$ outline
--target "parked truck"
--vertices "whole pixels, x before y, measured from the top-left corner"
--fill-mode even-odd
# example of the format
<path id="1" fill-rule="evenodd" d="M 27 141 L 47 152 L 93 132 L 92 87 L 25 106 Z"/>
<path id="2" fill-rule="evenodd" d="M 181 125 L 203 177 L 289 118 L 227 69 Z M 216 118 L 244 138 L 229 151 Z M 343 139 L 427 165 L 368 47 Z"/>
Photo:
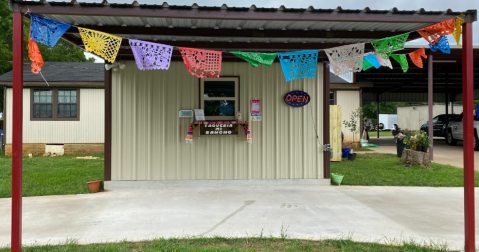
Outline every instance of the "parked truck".
<path id="1" fill-rule="evenodd" d="M 446 143 L 449 145 L 456 145 L 458 140 L 459 141 L 463 141 L 463 115 L 462 113 L 454 119 L 448 124 L 447 128 Z M 478 139 L 479 125 L 479 121 L 475 115 L 474 117 L 474 150 L 478 151 L 479 149 Z"/>

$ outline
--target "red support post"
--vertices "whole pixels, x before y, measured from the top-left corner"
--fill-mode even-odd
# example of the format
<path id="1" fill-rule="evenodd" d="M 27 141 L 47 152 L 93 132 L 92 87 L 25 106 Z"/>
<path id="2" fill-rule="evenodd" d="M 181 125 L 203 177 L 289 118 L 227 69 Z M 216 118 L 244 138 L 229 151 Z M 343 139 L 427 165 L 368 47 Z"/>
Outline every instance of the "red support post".
<path id="1" fill-rule="evenodd" d="M 462 56 L 463 60 L 462 64 L 463 76 L 463 126 L 464 142 L 463 146 L 464 164 L 464 203 L 465 225 L 465 252 L 475 252 L 475 211 L 474 192 L 474 153 L 473 100 L 473 71 L 472 24 L 467 22 L 463 24 L 463 43 Z"/>
<path id="2" fill-rule="evenodd" d="M 429 150 L 430 160 L 433 160 L 433 108 L 433 55 L 428 55 L 428 134 L 430 137 L 430 146 Z"/>
<path id="3" fill-rule="evenodd" d="M 11 243 L 11 252 L 21 252 L 22 240 L 22 160 L 23 152 L 22 148 L 23 106 L 23 17 L 21 12 L 14 12 L 13 15 L 13 96 L 12 129 L 12 208 Z"/>
<path id="4" fill-rule="evenodd" d="M 330 99 L 329 101 L 330 93 L 330 68 L 327 62 L 323 62 L 323 145 L 330 144 Z M 330 175 L 331 151 L 323 151 L 323 175 L 325 179 L 329 179 Z M 336 155 L 340 155 L 338 152 Z"/>

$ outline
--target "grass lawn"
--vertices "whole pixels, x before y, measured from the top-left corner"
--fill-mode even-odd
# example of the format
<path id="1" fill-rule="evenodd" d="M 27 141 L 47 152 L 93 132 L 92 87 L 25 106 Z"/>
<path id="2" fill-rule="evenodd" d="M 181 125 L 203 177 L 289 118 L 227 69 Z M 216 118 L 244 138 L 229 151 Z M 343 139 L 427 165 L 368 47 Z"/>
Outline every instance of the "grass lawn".
<path id="1" fill-rule="evenodd" d="M 112 251 L 119 252 L 128 251 L 145 252 L 168 251 L 204 251 L 202 252 L 216 251 L 220 252 L 227 251 L 290 251 L 294 252 L 301 251 L 329 251 L 333 252 L 350 251 L 390 252 L 409 251 L 433 252 L 448 251 L 444 246 L 429 246 L 423 247 L 413 242 L 405 242 L 398 244 L 390 245 L 386 245 L 375 243 L 355 242 L 347 239 L 338 239 L 317 241 L 301 240 L 294 240 L 279 238 L 217 238 L 171 239 L 157 239 L 152 241 L 111 243 L 101 244 L 79 245 L 75 242 L 69 242 L 63 245 L 55 246 L 50 245 L 42 246 L 24 247 L 22 251 L 30 252 L 80 251 L 94 252 L 98 251 Z M 3 248 L 0 252 L 5 252 L 10 251 L 8 248 Z"/>
<path id="2" fill-rule="evenodd" d="M 345 175 L 342 181 L 342 185 L 386 186 L 420 186 L 443 187 L 463 187 L 463 169 L 448 165 L 433 163 L 433 169 L 429 170 L 419 167 L 405 168 L 404 165 L 398 165 L 399 159 L 396 155 L 391 154 L 367 153 L 365 154 L 357 154 L 356 161 L 349 161 L 345 159 L 341 162 L 331 162 L 331 172 Z M 479 186 L 479 172 L 475 172 L 475 186 Z"/>
<path id="3" fill-rule="evenodd" d="M 76 156 L 39 157 L 27 158 L 23 158 L 23 196 L 63 195 L 70 194 L 79 194 L 90 193 L 86 182 L 96 180 L 103 180 L 103 154 L 93 155 L 101 159 L 92 160 L 76 159 Z M 12 158 L 1 155 L 0 158 L 0 198 L 6 198 L 11 197 L 11 179 L 12 171 L 11 164 Z"/>
<path id="4" fill-rule="evenodd" d="M 392 134 L 392 131 L 379 131 L 379 133 L 380 137 L 385 136 L 390 137 L 394 136 Z M 370 138 L 376 138 L 377 136 L 377 131 L 369 131 L 368 133 Z"/>

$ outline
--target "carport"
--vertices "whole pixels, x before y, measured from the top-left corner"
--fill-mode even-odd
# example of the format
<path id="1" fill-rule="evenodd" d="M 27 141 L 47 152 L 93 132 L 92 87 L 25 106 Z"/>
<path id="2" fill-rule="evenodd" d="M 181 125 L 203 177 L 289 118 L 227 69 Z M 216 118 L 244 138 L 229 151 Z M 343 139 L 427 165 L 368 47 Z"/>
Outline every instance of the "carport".
<path id="1" fill-rule="evenodd" d="M 135 1 L 131 4 L 98 3 L 58 2 L 29 2 L 13 0 L 9 2 L 14 13 L 13 26 L 14 41 L 13 86 L 14 115 L 13 119 L 12 198 L 12 251 L 21 251 L 22 181 L 22 135 L 23 45 L 23 18 L 28 18 L 29 12 L 94 30 L 121 35 L 125 38 L 141 38 L 149 41 L 180 46 L 219 50 L 224 51 L 223 61 L 235 61 L 240 60 L 226 52 L 232 50 L 266 52 L 291 51 L 309 49 L 325 49 L 348 44 L 368 42 L 409 32 L 457 16 L 460 12 L 447 11 L 443 12 L 426 11 L 422 9 L 418 11 L 401 11 L 395 8 L 391 10 L 344 10 L 339 7 L 333 10 L 316 9 L 312 6 L 302 9 L 289 9 L 283 6 L 279 8 L 258 8 L 254 5 L 247 8 L 200 6 L 175 6 L 164 3 L 160 5 L 142 5 Z M 472 102 L 473 95 L 472 24 L 477 18 L 477 11 L 466 11 L 463 29 L 463 48 L 461 53 L 463 64 L 463 76 L 464 107 L 467 136 L 472 136 Z M 466 251 L 474 251 L 474 187 L 473 160 L 465 160 L 465 214 L 466 218 L 465 237 Z M 111 72 L 105 72 L 105 180 L 109 180 L 111 173 L 111 146 L 112 136 Z M 329 119 L 329 68 L 324 67 L 323 118 Z M 77 30 L 72 28 L 62 37 L 80 48 L 84 48 Z M 133 54 L 126 41 L 122 43 L 117 60 L 133 60 Z M 432 93 L 433 77 L 433 57 L 428 57 L 428 90 Z M 329 144 L 329 120 L 323 120 L 323 144 Z M 324 172 L 326 179 L 329 174 L 329 151 L 324 151 Z M 464 155 L 472 155 L 472 143 L 467 137 L 464 146 Z M 421 38 L 418 33 L 412 32 L 407 40 Z M 328 60 L 322 50 L 318 57 L 321 62 Z M 181 55 L 174 50 L 173 60 L 181 60 Z M 371 44 L 366 44 L 366 51 L 374 50 Z M 432 95 L 428 99 L 432 103 Z"/>

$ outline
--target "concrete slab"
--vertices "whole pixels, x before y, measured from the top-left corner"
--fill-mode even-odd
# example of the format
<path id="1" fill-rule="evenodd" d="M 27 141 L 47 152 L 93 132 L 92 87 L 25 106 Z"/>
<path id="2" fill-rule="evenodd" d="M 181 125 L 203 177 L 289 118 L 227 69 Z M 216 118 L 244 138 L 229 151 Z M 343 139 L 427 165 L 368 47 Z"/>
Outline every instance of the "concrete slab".
<path id="1" fill-rule="evenodd" d="M 94 194 L 57 196 L 29 197 L 23 198 L 23 244 L 54 244 L 64 242 L 68 239 L 76 239 L 81 243 L 109 242 L 123 240 L 134 241 L 162 237 L 221 236 L 225 237 L 270 236 L 280 237 L 282 232 L 291 238 L 318 239 L 329 237 L 346 237 L 351 233 L 353 239 L 363 241 L 387 241 L 413 238 L 417 241 L 438 241 L 447 243 L 452 249 L 460 249 L 463 245 L 464 224 L 463 211 L 463 188 L 457 188 L 319 186 L 313 183 L 283 185 L 251 183 L 241 181 L 217 184 L 206 181 L 178 181 L 162 184 L 135 182 L 106 182 L 106 192 Z M 0 245 L 6 246 L 10 241 L 10 223 L 11 199 L 0 199 Z"/>
<path id="2" fill-rule="evenodd" d="M 447 145 L 444 138 L 434 137 L 434 155 L 433 162 L 443 164 L 450 165 L 458 167 L 463 168 L 463 142 L 460 140 L 456 146 L 451 146 Z M 376 144 L 380 146 L 379 148 L 369 148 L 377 153 L 384 153 L 397 154 L 396 148 L 396 144 L 393 137 L 385 137 L 375 138 L 370 136 L 369 143 Z M 479 153 L 477 150 L 474 155 L 474 166 L 476 171 L 479 171 Z M 358 151 L 358 153 L 373 153 L 369 151 L 367 152 L 362 152 Z"/>

